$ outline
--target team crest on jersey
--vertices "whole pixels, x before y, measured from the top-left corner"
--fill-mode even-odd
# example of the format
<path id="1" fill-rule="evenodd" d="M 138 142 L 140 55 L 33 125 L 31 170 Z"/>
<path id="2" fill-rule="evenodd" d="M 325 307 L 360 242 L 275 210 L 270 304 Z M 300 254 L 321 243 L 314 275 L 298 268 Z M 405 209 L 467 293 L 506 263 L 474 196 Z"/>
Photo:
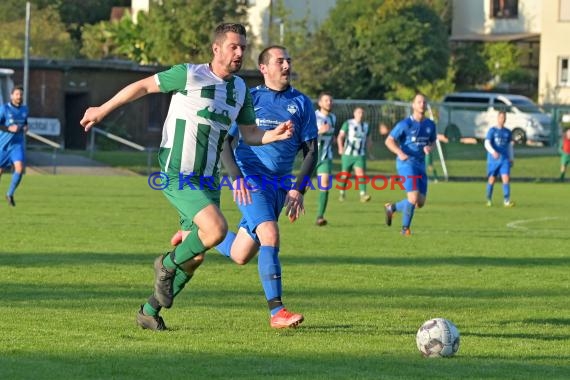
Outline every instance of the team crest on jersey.
<path id="1" fill-rule="evenodd" d="M 294 115 L 293 114 L 297 113 L 298 109 L 297 105 L 296 105 L 292 103 L 287 106 L 287 110 L 290 114 Z"/>
<path id="2" fill-rule="evenodd" d="M 426 128 L 427 134 L 430 134 L 431 132 L 431 128 L 429 127 Z"/>

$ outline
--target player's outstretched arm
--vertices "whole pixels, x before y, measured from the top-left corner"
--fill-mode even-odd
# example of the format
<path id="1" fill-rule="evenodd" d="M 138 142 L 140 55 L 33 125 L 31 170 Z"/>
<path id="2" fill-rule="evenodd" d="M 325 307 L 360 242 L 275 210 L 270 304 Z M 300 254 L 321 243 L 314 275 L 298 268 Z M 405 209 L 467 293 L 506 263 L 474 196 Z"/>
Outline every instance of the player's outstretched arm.
<path id="1" fill-rule="evenodd" d="M 393 153 L 397 155 L 400 160 L 404 161 L 408 159 L 408 157 L 397 144 L 393 136 L 390 135 L 386 138 L 385 143 L 386 147 Z"/>
<path id="2" fill-rule="evenodd" d="M 298 219 L 301 215 L 305 213 L 304 204 L 304 199 L 303 195 L 311 182 L 311 174 L 314 172 L 317 162 L 318 142 L 316 138 L 305 142 L 300 146 L 303 153 L 303 160 L 300 171 L 297 177 L 294 187 L 288 192 L 285 203 L 286 213 L 290 221 L 293 222 Z"/>
<path id="3" fill-rule="evenodd" d="M 111 112 L 117 108 L 125 104 L 140 98 L 147 94 L 159 92 L 160 90 L 153 76 L 150 76 L 146 78 L 130 84 L 122 89 L 110 99 L 99 107 L 89 107 L 86 111 L 80 123 L 86 132 L 96 124 L 100 122 Z"/>
<path id="4" fill-rule="evenodd" d="M 248 187 L 238 166 L 237 165 L 232 144 L 235 139 L 233 135 L 228 135 L 224 141 L 221 156 L 222 162 L 228 173 L 233 179 L 232 184 L 233 200 L 238 204 L 251 204 L 251 195 Z"/>
<path id="5" fill-rule="evenodd" d="M 259 128 L 255 125 L 239 125 L 240 133 L 245 143 L 251 146 L 262 145 L 271 143 L 277 141 L 285 140 L 289 138 L 293 135 L 294 129 L 292 121 L 290 120 L 279 124 L 275 129 L 266 131 Z"/>

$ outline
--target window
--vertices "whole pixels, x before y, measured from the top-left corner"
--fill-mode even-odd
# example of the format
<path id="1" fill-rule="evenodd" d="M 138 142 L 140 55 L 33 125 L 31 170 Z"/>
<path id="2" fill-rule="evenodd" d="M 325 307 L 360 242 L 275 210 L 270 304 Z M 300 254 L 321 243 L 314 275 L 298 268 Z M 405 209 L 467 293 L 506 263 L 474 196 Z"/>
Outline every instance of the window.
<path id="1" fill-rule="evenodd" d="M 559 0 L 559 20 L 562 21 L 570 21 L 570 0 Z"/>
<path id="2" fill-rule="evenodd" d="M 569 64 L 570 58 L 568 57 L 561 57 L 559 58 L 558 69 L 558 79 L 559 77 L 558 84 L 561 86 L 570 86 L 569 75 Z"/>
<path id="3" fill-rule="evenodd" d="M 518 0 L 491 0 L 491 16 L 494 18 L 518 18 Z"/>

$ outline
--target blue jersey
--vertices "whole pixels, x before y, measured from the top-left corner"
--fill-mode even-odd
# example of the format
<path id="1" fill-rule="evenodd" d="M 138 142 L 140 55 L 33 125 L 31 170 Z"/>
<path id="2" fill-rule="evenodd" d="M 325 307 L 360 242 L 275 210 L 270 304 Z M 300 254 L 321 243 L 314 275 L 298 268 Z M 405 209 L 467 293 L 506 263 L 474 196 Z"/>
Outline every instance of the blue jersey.
<path id="1" fill-rule="evenodd" d="M 437 137 L 436 127 L 433 121 L 429 119 L 424 119 L 419 122 L 410 116 L 396 124 L 390 134 L 398 143 L 402 151 L 408 156 L 408 160 L 401 162 L 424 167 L 425 165 L 425 158 L 424 147 L 435 142 Z M 399 157 L 397 160 L 400 161 Z"/>
<path id="2" fill-rule="evenodd" d="M 509 160 L 510 153 L 509 155 L 510 146 L 512 139 L 512 133 L 509 129 L 505 128 L 491 127 L 488 131 L 486 136 L 486 140 L 489 140 L 490 144 L 495 151 L 500 154 L 502 160 Z M 492 155 L 488 151 L 488 160 L 493 159 Z"/>
<path id="3" fill-rule="evenodd" d="M 292 173 L 295 158 L 303 142 L 316 139 L 318 134 L 315 113 L 311 100 L 306 96 L 292 87 L 280 92 L 274 91 L 262 85 L 251 89 L 251 91 L 257 126 L 262 129 L 269 130 L 276 128 L 279 124 L 291 119 L 295 130 L 293 136 L 289 139 L 259 146 L 250 146 L 240 139 L 235 151 L 236 162 L 244 176 L 263 176 L 268 178 L 288 176 Z M 237 126 L 234 125 L 229 131 L 230 135 L 237 136 Z"/>
<path id="4" fill-rule="evenodd" d="M 24 133 L 23 128 L 28 122 L 28 107 L 24 105 L 17 107 L 10 102 L 0 106 L 0 125 L 7 127 L 16 124 L 19 128 L 18 132 L 14 133 L 6 131 L 0 131 L 0 147 L 5 147 L 10 144 L 22 144 L 24 139 Z"/>

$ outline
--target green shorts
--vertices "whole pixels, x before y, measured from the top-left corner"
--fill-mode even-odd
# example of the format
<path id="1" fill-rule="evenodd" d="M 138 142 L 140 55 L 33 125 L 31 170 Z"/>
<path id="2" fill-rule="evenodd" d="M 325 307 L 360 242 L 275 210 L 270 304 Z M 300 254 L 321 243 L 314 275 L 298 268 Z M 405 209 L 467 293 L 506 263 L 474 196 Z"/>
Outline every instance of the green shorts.
<path id="1" fill-rule="evenodd" d="M 163 191 L 163 193 L 171 204 L 175 207 L 179 214 L 181 230 L 188 231 L 193 229 L 194 224 L 193 219 L 197 213 L 206 207 L 213 204 L 219 208 L 220 204 L 220 190 L 218 185 L 219 181 L 213 186 L 205 186 L 199 182 L 198 178 L 193 178 L 189 181 L 191 185 L 183 183 L 182 190 L 180 187 L 179 174 L 168 174 L 169 180 L 168 186 Z"/>
<path id="2" fill-rule="evenodd" d="M 331 175 L 332 173 L 332 160 L 328 159 L 320 161 L 319 161 L 316 166 L 315 170 L 317 174 L 327 174 Z"/>
<path id="3" fill-rule="evenodd" d="M 568 166 L 570 163 L 570 154 L 563 154 L 565 153 L 561 154 L 561 165 L 564 166 Z"/>
<path id="4" fill-rule="evenodd" d="M 342 173 L 343 172 L 351 172 L 353 168 L 361 168 L 366 171 L 366 157 L 364 156 L 356 156 L 342 155 L 341 160 Z"/>

